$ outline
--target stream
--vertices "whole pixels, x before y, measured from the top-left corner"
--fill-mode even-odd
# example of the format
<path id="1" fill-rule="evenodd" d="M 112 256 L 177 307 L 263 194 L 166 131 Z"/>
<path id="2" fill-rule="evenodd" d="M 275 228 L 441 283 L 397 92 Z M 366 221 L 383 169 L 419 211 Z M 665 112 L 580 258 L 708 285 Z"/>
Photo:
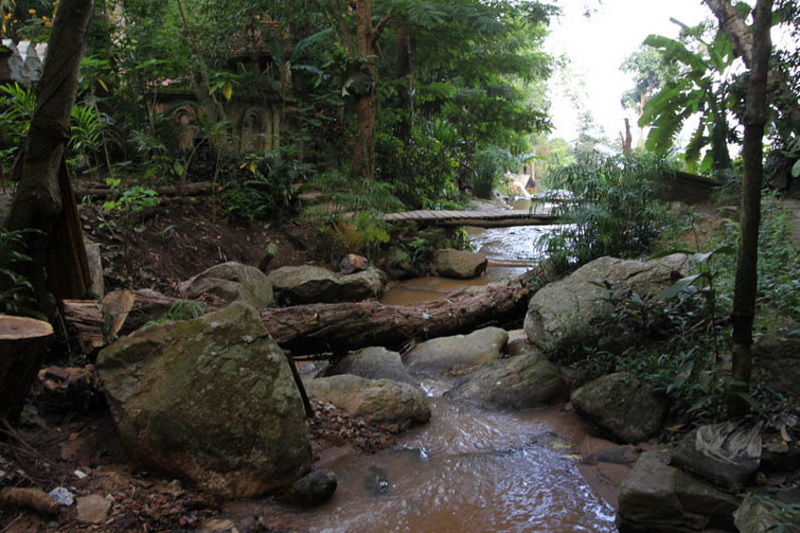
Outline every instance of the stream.
<path id="1" fill-rule="evenodd" d="M 358 455 L 341 447 L 322 451 L 315 467 L 331 469 L 339 478 L 339 487 L 332 500 L 317 508 L 301 509 L 280 504 L 271 500 L 238 502 L 227 508 L 228 515 L 239 520 L 258 515 L 268 516 L 268 525 L 281 531 L 332 533 L 390 533 L 589 532 L 616 532 L 614 508 L 594 492 L 581 473 L 579 457 L 571 453 L 570 440 L 576 428 L 575 416 L 552 409 L 537 409 L 506 413 L 486 411 L 450 401 L 441 395 L 453 385 L 446 378 L 423 381 L 423 387 L 430 397 L 433 416 L 429 423 L 402 434 L 394 447 L 371 455 Z M 451 280 L 432 277 L 406 281 L 393 285 L 381 302 L 391 305 L 406 305 L 434 299 L 464 286 L 479 285 L 523 274 L 536 255 L 530 244 L 546 227 L 531 226 L 484 230 L 469 229 L 475 249 L 490 258 L 487 274 L 475 280 Z"/>
<path id="2" fill-rule="evenodd" d="M 405 433 L 394 448 L 371 455 L 344 455 L 323 465 L 337 474 L 340 485 L 333 500 L 311 511 L 271 503 L 267 512 L 270 526 L 283 531 L 338 533 L 383 533 L 596 532 L 614 532 L 614 509 L 591 491 L 578 470 L 575 458 L 565 452 L 568 448 L 550 428 L 547 410 L 531 410 L 514 413 L 488 412 L 450 402 L 440 396 L 447 388 L 443 383 L 425 382 L 431 391 L 433 416 L 429 424 Z M 239 504 L 234 514 L 244 516 L 264 512 L 264 503 L 247 502 Z"/>

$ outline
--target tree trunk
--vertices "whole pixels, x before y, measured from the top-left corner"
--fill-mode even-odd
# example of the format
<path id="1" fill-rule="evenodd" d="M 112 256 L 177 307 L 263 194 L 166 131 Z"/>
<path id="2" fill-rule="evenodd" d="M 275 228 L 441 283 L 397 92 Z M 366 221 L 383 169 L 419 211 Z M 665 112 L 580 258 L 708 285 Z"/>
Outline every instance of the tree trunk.
<path id="1" fill-rule="evenodd" d="M 368 78 L 368 88 L 356 95 L 355 100 L 357 127 L 354 150 L 353 163 L 353 174 L 355 178 L 368 179 L 373 178 L 375 165 L 374 152 L 375 100 L 376 62 L 374 44 L 375 40 L 371 10 L 371 0 L 356 0 L 356 15 L 357 57 L 361 70 Z"/>
<path id="2" fill-rule="evenodd" d="M 751 374 L 752 354 L 752 330 L 755 312 L 757 287 L 757 253 L 760 218 L 761 188 L 763 177 L 763 137 L 766 121 L 766 104 L 767 78 L 771 48 L 770 30 L 771 22 L 772 0 L 758 0 L 755 10 L 753 37 L 753 47 L 745 115 L 743 153 L 744 172 L 740 224 L 740 242 L 738 251 L 732 316 L 733 332 L 733 356 L 732 373 L 733 383 L 730 390 L 730 405 L 732 414 L 740 414 L 746 408 L 738 394 L 748 391 Z"/>
<path id="3" fill-rule="evenodd" d="M 405 306 L 388 306 L 375 301 L 332 304 L 313 304 L 264 310 L 262 316 L 266 328 L 279 345 L 291 351 L 295 356 L 330 352 L 339 353 L 370 346 L 382 346 L 398 349 L 411 342 L 467 332 L 489 325 L 502 325 L 521 321 L 525 314 L 530 294 L 528 288 L 489 285 L 419 305 Z"/>
<path id="4" fill-rule="evenodd" d="M 0 419 L 5 419 L 12 423 L 16 422 L 21 412 L 27 394 L 36 376 L 53 333 L 52 327 L 46 322 L 30 318 L 4 315 L 0 314 Z"/>
<path id="5" fill-rule="evenodd" d="M 520 286 L 489 285 L 451 294 L 436 301 L 410 306 L 391 306 L 372 301 L 350 303 L 312 304 L 263 310 L 261 314 L 267 331 L 279 345 L 297 355 L 319 354 L 328 352 L 341 353 L 354 349 L 375 345 L 398 348 L 410 342 L 446 335 L 454 335 L 489 325 L 503 325 L 520 322 L 525 314 L 531 290 Z M 103 333 L 109 321 L 94 301 L 71 301 L 63 301 L 65 319 L 89 352 L 104 346 L 108 336 Z M 122 333 L 130 332 L 150 320 L 155 320 L 162 316 L 176 300 L 152 291 L 140 290 L 135 293 L 136 299 L 128 315 L 128 321 L 120 327 Z"/>
<path id="6" fill-rule="evenodd" d="M 56 298 L 83 297 L 91 283 L 79 218 L 65 163 L 71 111 L 77 94 L 80 62 L 83 54 L 83 46 L 92 10 L 92 0 L 62 0 L 55 21 L 41 80 L 37 92 L 37 103 L 26 142 L 13 172 L 19 182 L 6 223 L 9 229 L 35 228 L 42 231 L 29 238 L 28 251 L 33 260 L 26 267 L 25 274 L 33 285 L 39 308 L 49 316 L 55 313 L 53 294 Z"/>
<path id="7" fill-rule="evenodd" d="M 396 137 L 405 144 L 410 143 L 412 129 L 414 124 L 415 114 L 414 81 L 414 47 L 411 33 L 405 25 L 401 25 L 397 30 L 397 78 L 401 81 L 402 87 L 398 90 L 401 110 L 400 119 L 395 132 Z"/>

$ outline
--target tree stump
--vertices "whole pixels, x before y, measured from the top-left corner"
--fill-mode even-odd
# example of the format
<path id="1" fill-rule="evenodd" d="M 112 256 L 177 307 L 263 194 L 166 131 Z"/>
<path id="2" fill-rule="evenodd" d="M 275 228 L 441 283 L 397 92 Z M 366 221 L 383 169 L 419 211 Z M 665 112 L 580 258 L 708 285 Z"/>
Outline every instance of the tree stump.
<path id="1" fill-rule="evenodd" d="M 0 314 L 0 419 L 4 419 L 14 424 L 19 418 L 25 399 L 41 365 L 46 350 L 53 333 L 50 323 L 30 318 Z"/>

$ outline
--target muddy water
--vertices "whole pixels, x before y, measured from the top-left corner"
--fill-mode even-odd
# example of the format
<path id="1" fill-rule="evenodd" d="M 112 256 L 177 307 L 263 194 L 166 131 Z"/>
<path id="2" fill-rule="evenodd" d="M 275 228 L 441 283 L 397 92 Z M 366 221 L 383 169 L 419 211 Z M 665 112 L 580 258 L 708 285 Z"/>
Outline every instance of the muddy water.
<path id="1" fill-rule="evenodd" d="M 388 305 L 412 305 L 437 299 L 451 292 L 472 286 L 477 286 L 506 279 L 514 279 L 529 269 L 523 264 L 498 264 L 491 261 L 486 274 L 478 278 L 470 280 L 456 280 L 432 276 L 421 278 L 415 278 L 398 282 L 394 282 L 381 299 L 381 303 Z"/>
<path id="2" fill-rule="evenodd" d="M 300 510 L 274 504 L 268 505 L 266 515 L 272 528 L 303 532 L 420 533 L 547 532 L 615 532 L 613 509 L 593 493 L 578 471 L 574 458 L 567 454 L 568 449 L 550 429 L 547 412 L 534 410 L 516 413 L 494 413 L 454 404 L 440 396 L 445 386 L 427 383 L 432 391 L 433 418 L 426 426 L 406 433 L 395 448 L 372 455 L 347 455 L 323 465 L 337 473 L 341 483 L 333 500 L 315 510 Z M 264 513 L 264 504 L 246 503 L 231 511 L 240 516 Z"/>
<path id="3" fill-rule="evenodd" d="M 475 251 L 484 255 L 490 260 L 486 274 L 478 278 L 470 280 L 457 280 L 435 277 L 416 278 L 393 283 L 380 302 L 389 305 L 411 305 L 433 300 L 443 296 L 450 292 L 472 286 L 476 286 L 508 279 L 514 279 L 525 273 L 533 263 L 542 257 L 535 244 L 541 235 L 549 231 L 549 226 L 521 226 L 515 227 L 485 229 L 472 227 L 466 228 L 471 243 Z M 527 207 L 514 206 L 519 209 Z"/>

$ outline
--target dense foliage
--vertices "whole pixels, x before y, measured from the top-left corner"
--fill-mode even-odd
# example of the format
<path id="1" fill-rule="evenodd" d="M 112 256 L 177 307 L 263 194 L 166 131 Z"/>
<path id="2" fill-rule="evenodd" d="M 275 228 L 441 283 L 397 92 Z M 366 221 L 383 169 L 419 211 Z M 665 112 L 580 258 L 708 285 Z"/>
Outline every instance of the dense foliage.
<path id="1" fill-rule="evenodd" d="M 296 2 L 253 0 L 232 4 L 215 0 L 107 0 L 96 2 L 73 131 L 74 173 L 115 177 L 133 171 L 145 172 L 153 185 L 212 179 L 231 184 L 226 211 L 236 218 L 282 218 L 297 186 L 334 173 L 349 177 L 356 127 L 353 101 L 372 83 L 377 95 L 376 181 L 390 186 L 362 182 L 361 190 L 380 190 L 412 207 L 445 205 L 459 200 L 465 189 L 488 195 L 507 169 L 519 167 L 521 155 L 531 153 L 529 134 L 548 129 L 543 85 L 552 60 L 540 49 L 553 8 L 537 2 L 458 0 L 373 0 L 374 25 L 381 27 L 374 80 L 367 80 L 353 51 L 358 34 L 353 10 L 344 2 L 311 2 L 298 11 Z M 2 9 L 11 16 L 3 35 L 46 41 L 51 9 L 20 0 Z M 28 105 L 10 93 L 0 104 L 4 118 L 16 123 Z M 0 148 L 10 157 L 24 131 L 4 127 L 0 134 Z M 260 134 L 248 137 L 245 118 L 255 108 Z M 7 172 L 11 157 L 3 158 Z"/>
<path id="2" fill-rule="evenodd" d="M 554 211 L 563 223 L 542 237 L 538 245 L 557 271 L 569 270 L 603 256 L 636 257 L 650 250 L 667 225 L 666 209 L 657 199 L 656 194 L 669 178 L 669 171 L 663 160 L 647 157 L 606 156 L 595 154 L 594 159 L 565 166 L 554 172 L 549 179 L 552 187 L 569 191 L 572 196 L 555 204 Z"/>

